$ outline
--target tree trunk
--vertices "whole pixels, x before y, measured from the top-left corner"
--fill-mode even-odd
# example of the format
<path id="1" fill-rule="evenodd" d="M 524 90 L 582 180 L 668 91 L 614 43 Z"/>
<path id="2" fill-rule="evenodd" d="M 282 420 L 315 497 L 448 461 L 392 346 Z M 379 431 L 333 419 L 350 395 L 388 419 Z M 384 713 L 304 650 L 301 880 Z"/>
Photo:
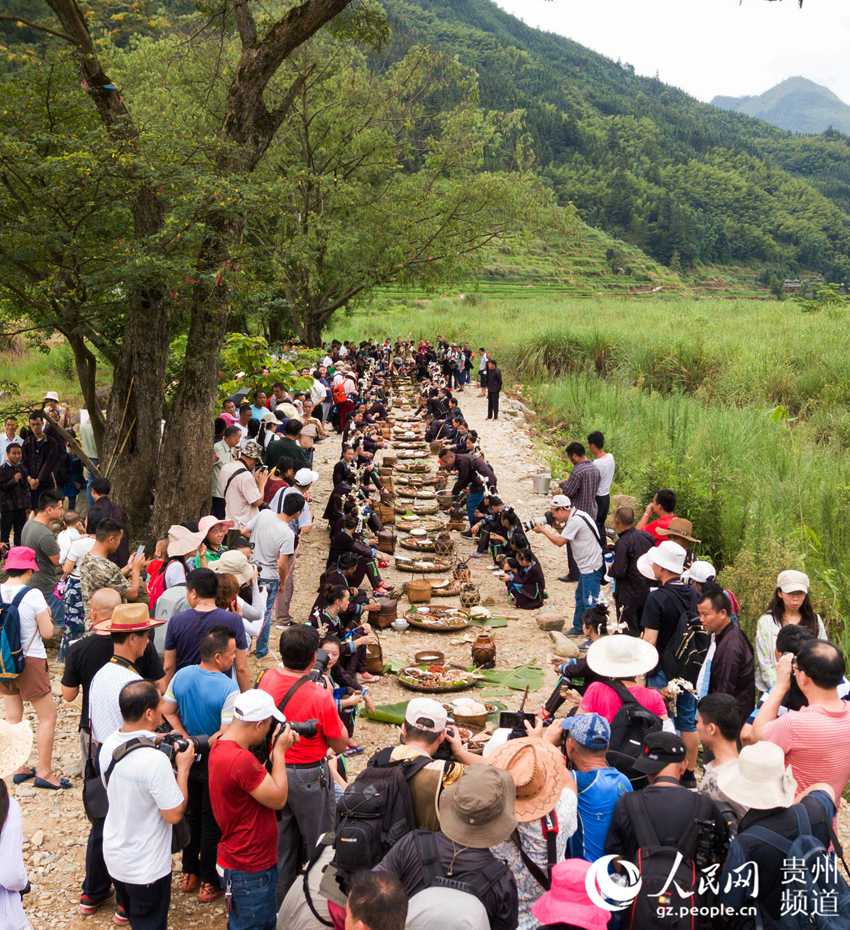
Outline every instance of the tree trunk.
<path id="1" fill-rule="evenodd" d="M 71 347 L 74 354 L 75 364 L 78 378 L 91 423 L 96 447 L 98 451 L 98 458 L 104 446 L 105 425 L 102 412 L 97 401 L 96 390 L 97 359 L 86 344 L 84 339 L 76 332 L 68 331 L 63 334 Z"/>

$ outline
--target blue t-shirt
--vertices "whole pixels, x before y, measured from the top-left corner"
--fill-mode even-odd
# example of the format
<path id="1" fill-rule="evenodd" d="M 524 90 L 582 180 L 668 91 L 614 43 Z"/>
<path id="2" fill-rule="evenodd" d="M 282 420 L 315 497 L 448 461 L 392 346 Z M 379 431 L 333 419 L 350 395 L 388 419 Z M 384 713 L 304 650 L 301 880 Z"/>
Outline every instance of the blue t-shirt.
<path id="1" fill-rule="evenodd" d="M 222 708 L 228 696 L 239 688 L 233 679 L 218 671 L 209 671 L 198 665 L 184 667 L 179 670 L 171 681 L 165 697 L 176 702 L 180 718 L 187 733 L 192 736 L 211 735 L 220 729 Z"/>
<path id="2" fill-rule="evenodd" d="M 241 617 L 236 614 L 219 608 L 206 612 L 200 612 L 190 608 L 174 615 L 167 625 L 166 629 L 165 650 L 175 650 L 177 670 L 192 665 L 198 665 L 200 661 L 200 642 L 207 631 L 213 626 L 222 626 L 232 631 L 235 637 L 237 650 L 245 650 L 249 646 Z"/>
<path id="3" fill-rule="evenodd" d="M 577 829 L 568 841 L 567 858 L 580 858 L 593 863 L 605 854 L 605 843 L 616 804 L 620 797 L 632 789 L 629 779 L 616 769 L 608 767 L 588 772 L 573 771 L 578 791 Z"/>

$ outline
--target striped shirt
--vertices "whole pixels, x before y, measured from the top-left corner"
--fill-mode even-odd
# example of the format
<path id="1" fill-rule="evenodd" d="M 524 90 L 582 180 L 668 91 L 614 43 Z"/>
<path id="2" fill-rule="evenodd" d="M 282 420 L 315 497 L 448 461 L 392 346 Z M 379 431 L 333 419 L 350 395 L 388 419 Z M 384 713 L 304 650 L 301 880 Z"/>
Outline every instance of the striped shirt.
<path id="1" fill-rule="evenodd" d="M 850 705 L 835 712 L 820 705 L 808 705 L 797 711 L 791 711 L 766 725 L 763 732 L 763 738 L 774 742 L 784 750 L 786 764 L 790 764 L 800 794 L 815 783 L 826 782 L 832 786 L 836 800 L 840 801 L 844 789 L 850 779 Z"/>

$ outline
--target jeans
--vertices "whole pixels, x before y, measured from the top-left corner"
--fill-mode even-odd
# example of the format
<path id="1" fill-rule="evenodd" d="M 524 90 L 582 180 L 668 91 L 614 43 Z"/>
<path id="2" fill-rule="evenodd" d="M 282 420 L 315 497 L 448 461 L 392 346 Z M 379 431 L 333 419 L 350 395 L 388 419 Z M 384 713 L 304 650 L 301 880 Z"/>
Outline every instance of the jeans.
<path id="1" fill-rule="evenodd" d="M 471 527 L 476 523 L 475 512 L 477 508 L 483 500 L 484 496 L 483 490 L 481 491 L 469 491 L 467 499 L 467 514 L 470 527 Z"/>
<path id="2" fill-rule="evenodd" d="M 171 873 L 155 881 L 144 885 L 131 884 L 115 880 L 116 895 L 119 903 L 124 907 L 132 930 L 167 930 L 171 891 Z"/>
<path id="3" fill-rule="evenodd" d="M 599 599 L 601 579 L 605 568 L 601 567 L 595 571 L 587 573 L 580 573 L 575 595 L 575 611 L 572 626 L 572 633 L 581 634 L 582 630 L 582 616 L 586 609 L 595 605 Z"/>
<path id="4" fill-rule="evenodd" d="M 497 419 L 499 412 L 499 392 L 493 391 L 488 391 L 487 395 L 488 405 L 487 419 Z"/>
<path id="5" fill-rule="evenodd" d="M 262 628 L 257 640 L 255 655 L 256 659 L 260 659 L 267 655 L 269 651 L 269 641 L 273 616 L 275 607 L 275 603 L 280 584 L 279 579 L 272 580 L 262 580 L 267 590 L 267 599 L 265 613 Z"/>
<path id="6" fill-rule="evenodd" d="M 275 930 L 277 919 L 275 891 L 277 876 L 277 867 L 273 865 L 270 869 L 254 873 L 224 869 L 225 888 L 231 892 L 231 908 L 228 919 L 227 930 Z"/>

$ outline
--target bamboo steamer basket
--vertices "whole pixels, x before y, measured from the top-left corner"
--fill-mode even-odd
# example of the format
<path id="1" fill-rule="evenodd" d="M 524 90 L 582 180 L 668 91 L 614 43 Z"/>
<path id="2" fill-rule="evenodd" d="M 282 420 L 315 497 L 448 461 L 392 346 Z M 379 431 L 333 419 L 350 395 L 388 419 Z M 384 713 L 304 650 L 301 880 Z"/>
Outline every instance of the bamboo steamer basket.
<path id="1" fill-rule="evenodd" d="M 366 647 L 366 669 L 369 674 L 376 675 L 384 675 L 384 663 L 382 649 L 379 643 L 369 642 Z"/>
<path id="2" fill-rule="evenodd" d="M 395 509 L 392 505 L 383 503 L 378 504 L 376 509 L 379 518 L 384 525 L 393 525 L 395 522 Z"/>
<path id="3" fill-rule="evenodd" d="M 380 606 L 380 611 L 370 614 L 369 623 L 379 629 L 385 629 L 391 626 L 392 622 L 397 619 L 397 601 L 392 598 L 378 598 L 378 603 Z"/>
<path id="4" fill-rule="evenodd" d="M 406 592 L 408 600 L 411 604 L 416 603 L 430 603 L 432 595 L 432 586 L 430 581 L 425 579 L 414 579 L 406 583 Z"/>

